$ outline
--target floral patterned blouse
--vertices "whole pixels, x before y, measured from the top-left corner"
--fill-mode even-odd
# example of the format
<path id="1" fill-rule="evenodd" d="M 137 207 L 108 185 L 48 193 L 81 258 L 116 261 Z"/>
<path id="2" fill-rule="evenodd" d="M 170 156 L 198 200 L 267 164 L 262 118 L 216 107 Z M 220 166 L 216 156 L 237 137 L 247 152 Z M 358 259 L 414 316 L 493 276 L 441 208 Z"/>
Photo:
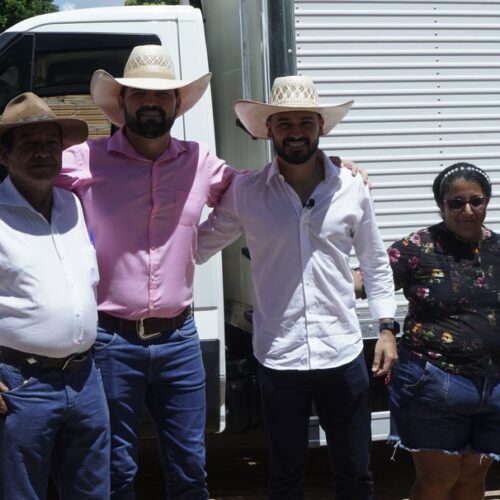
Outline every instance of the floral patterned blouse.
<path id="1" fill-rule="evenodd" d="M 406 348 L 448 372 L 476 376 L 500 377 L 500 236 L 488 229 L 485 239 L 476 244 L 462 241 L 442 223 L 416 232 L 394 243 L 388 250 L 395 281 L 396 289 L 402 288 L 409 303 L 408 313 L 405 319 L 402 341 Z"/>

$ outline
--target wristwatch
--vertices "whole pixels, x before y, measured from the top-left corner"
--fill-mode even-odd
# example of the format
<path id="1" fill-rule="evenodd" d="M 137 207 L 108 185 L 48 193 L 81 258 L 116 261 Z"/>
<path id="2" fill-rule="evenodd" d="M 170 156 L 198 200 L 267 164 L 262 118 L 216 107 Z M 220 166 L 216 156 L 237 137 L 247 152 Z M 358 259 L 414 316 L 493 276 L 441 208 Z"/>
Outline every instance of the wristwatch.
<path id="1" fill-rule="evenodd" d="M 381 332 L 384 330 L 388 330 L 392 332 L 395 335 L 400 332 L 400 326 L 398 322 L 396 321 L 391 321 L 389 322 L 383 322 L 379 324 L 379 332 Z"/>

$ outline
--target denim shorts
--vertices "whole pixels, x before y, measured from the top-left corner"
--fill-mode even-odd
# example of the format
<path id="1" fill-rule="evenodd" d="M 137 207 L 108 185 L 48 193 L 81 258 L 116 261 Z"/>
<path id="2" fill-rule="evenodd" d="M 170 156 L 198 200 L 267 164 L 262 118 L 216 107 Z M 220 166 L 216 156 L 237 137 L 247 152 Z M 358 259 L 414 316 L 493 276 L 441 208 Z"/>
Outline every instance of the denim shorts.
<path id="1" fill-rule="evenodd" d="M 424 360 L 400 346 L 398 361 L 392 371 L 390 389 L 391 430 L 389 440 L 410 451 L 433 450 L 452 454 L 475 453 L 500 461 L 500 379 L 493 379 L 485 377 L 473 377 L 451 374 Z"/>

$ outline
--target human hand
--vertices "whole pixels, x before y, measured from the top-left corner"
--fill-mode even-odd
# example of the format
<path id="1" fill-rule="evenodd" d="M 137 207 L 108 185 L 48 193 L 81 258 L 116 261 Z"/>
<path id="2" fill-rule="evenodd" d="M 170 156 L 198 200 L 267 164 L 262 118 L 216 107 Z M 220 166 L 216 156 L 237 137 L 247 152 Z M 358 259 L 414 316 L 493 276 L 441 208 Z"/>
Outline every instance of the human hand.
<path id="1" fill-rule="evenodd" d="M 373 187 L 369 181 L 368 174 L 366 170 L 361 167 L 357 166 L 356 163 L 349 159 L 342 159 L 337 156 L 329 156 L 330 160 L 338 167 L 346 168 L 350 170 L 352 176 L 356 176 L 359 173 L 362 177 L 365 184 L 371 189 Z"/>
<path id="2" fill-rule="evenodd" d="M 383 330 L 380 334 L 375 346 L 374 359 L 372 366 L 372 373 L 374 377 L 380 377 L 388 374 L 397 359 L 397 350 L 396 339 L 393 333 L 389 330 Z"/>
<path id="3" fill-rule="evenodd" d="M 352 274 L 353 278 L 355 294 L 356 299 L 366 299 L 367 297 L 363 282 L 362 274 L 360 269 L 358 268 L 352 270 Z"/>
<path id="4" fill-rule="evenodd" d="M 3 398 L 0 395 L 0 414 L 4 414 L 7 413 L 8 409 L 6 404 Z M 0 393 L 3 392 L 5 392 L 9 390 L 7 386 L 1 382 L 0 383 Z"/>

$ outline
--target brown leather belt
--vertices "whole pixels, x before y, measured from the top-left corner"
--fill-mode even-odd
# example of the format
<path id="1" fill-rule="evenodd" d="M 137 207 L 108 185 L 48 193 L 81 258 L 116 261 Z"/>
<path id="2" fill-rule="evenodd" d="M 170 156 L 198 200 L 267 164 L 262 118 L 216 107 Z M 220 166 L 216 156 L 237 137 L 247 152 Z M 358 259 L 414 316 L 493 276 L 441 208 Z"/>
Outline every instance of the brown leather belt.
<path id="1" fill-rule="evenodd" d="M 49 369 L 72 370 L 82 365 L 88 358 L 90 354 L 90 350 L 80 353 L 76 353 L 65 358 L 54 358 L 33 354 L 27 353 L 6 347 L 0 347 L 0 361 L 8 363 L 17 366 L 30 366 L 42 369 Z"/>
<path id="2" fill-rule="evenodd" d="M 176 316 L 171 318 L 147 318 L 136 320 L 130 320 L 116 317 L 104 312 L 98 312 L 98 325 L 108 331 L 113 331 L 119 333 L 135 333 L 142 340 L 148 340 L 156 337 L 167 331 L 175 330 L 181 326 L 192 313 L 192 308 L 189 306 Z"/>

